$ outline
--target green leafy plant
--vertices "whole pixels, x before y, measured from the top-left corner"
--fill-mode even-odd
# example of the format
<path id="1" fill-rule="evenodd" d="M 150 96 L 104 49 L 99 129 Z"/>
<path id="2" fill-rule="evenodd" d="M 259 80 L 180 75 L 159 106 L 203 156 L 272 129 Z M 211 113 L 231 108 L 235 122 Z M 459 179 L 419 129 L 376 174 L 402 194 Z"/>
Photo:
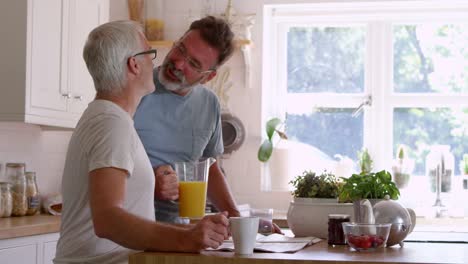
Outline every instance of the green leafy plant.
<path id="1" fill-rule="evenodd" d="M 336 178 L 334 174 L 326 172 L 326 171 L 319 175 L 316 175 L 316 173 L 311 171 L 306 171 L 301 175 L 297 176 L 289 182 L 294 188 L 292 194 L 294 197 L 313 198 L 337 198 L 339 190 L 340 185 L 340 181 Z"/>
<path id="2" fill-rule="evenodd" d="M 279 130 L 278 129 L 278 128 L 282 123 L 280 119 L 278 118 L 273 118 L 266 122 L 266 129 L 267 137 L 260 147 L 258 151 L 258 160 L 262 162 L 264 162 L 268 161 L 272 154 L 273 150 L 273 142 L 272 140 L 275 132 L 278 134 L 281 139 L 287 139 L 287 135 L 283 132 Z"/>
<path id="3" fill-rule="evenodd" d="M 376 173 L 368 173 L 354 174 L 349 178 L 342 178 L 344 183 L 340 189 L 339 198 L 340 202 L 354 201 L 362 199 L 383 199 L 385 195 L 389 195 L 391 199 L 397 200 L 400 194 L 398 187 L 392 180 L 392 175 L 387 171 L 383 170 Z"/>
<path id="4" fill-rule="evenodd" d="M 361 173 L 369 173 L 372 171 L 373 167 L 373 161 L 369 153 L 367 148 L 362 148 L 364 149 L 360 152 L 358 152 L 359 162 Z"/>
<path id="5" fill-rule="evenodd" d="M 463 158 L 460 162 L 460 170 L 462 174 L 467 175 L 468 175 L 468 154 L 463 154 Z"/>

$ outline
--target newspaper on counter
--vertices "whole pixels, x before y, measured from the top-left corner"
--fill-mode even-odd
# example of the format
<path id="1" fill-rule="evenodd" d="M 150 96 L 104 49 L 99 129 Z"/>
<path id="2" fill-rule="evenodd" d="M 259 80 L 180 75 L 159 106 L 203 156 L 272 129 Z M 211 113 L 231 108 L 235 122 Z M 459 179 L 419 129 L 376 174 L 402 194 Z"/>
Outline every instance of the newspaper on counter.
<path id="1" fill-rule="evenodd" d="M 267 236 L 261 234 L 257 234 L 257 238 L 255 246 L 253 251 L 260 252 L 283 253 L 293 253 L 298 251 L 309 245 L 315 244 L 321 241 L 322 239 L 314 237 L 291 237 L 275 233 Z M 207 250 L 233 251 L 234 251 L 234 245 L 231 236 L 229 239 L 224 241 L 216 250 L 211 248 Z"/>

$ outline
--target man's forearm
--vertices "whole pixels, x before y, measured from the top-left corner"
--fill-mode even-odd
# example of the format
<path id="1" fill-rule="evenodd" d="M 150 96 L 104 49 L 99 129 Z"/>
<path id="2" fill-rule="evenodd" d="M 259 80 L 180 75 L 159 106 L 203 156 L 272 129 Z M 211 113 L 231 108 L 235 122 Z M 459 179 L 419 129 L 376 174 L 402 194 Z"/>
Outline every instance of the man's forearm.
<path id="1" fill-rule="evenodd" d="M 225 178 L 216 161 L 210 168 L 209 173 L 208 192 L 208 196 L 218 210 L 223 211 L 227 211 L 229 214 L 229 216 L 239 216 L 240 214 L 237 208 L 235 201 Z"/>
<path id="2" fill-rule="evenodd" d="M 96 229 L 101 233 L 97 233 L 98 236 L 111 240 L 125 247 L 137 250 L 170 251 L 178 250 L 179 251 L 184 251 L 183 244 L 187 232 L 185 228 L 175 226 L 152 221 L 131 214 L 120 208 L 108 209 L 108 212 L 103 212 L 98 216 L 94 216 L 94 220 L 95 228 L 101 221 L 101 228 Z"/>

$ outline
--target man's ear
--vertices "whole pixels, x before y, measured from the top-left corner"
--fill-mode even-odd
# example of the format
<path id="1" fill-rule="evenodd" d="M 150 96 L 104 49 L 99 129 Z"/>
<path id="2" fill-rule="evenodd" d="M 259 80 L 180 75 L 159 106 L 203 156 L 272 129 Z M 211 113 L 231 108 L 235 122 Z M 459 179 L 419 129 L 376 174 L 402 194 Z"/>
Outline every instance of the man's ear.
<path id="1" fill-rule="evenodd" d="M 215 70 L 214 70 L 207 76 L 208 77 L 204 79 L 201 83 L 203 84 L 210 81 L 212 79 L 217 75 L 217 71 Z"/>
<path id="2" fill-rule="evenodd" d="M 134 57 L 129 57 L 127 61 L 127 67 L 130 74 L 137 75 L 140 71 L 140 65 L 136 62 L 136 58 Z"/>

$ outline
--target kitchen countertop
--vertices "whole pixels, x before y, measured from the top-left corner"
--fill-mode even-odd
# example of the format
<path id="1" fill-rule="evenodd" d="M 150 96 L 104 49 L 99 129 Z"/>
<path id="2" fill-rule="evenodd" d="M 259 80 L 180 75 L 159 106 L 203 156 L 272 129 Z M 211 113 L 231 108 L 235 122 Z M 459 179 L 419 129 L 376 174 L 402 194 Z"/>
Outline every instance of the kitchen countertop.
<path id="1" fill-rule="evenodd" d="M 426 263 L 438 263 L 443 264 L 448 263 L 455 264 L 468 263 L 468 244 L 442 243 L 405 243 L 404 247 L 395 246 L 388 248 L 382 248 L 372 252 L 357 252 L 346 246 L 329 246 L 325 240 L 314 245 L 305 248 L 293 254 L 279 253 L 255 253 L 249 256 L 235 256 L 233 252 L 211 251 L 203 251 L 199 254 L 156 252 L 141 252 L 130 255 L 129 260 L 129 264 L 147 264 L 154 263 L 163 264 L 186 263 L 197 263 L 212 264 L 216 263 L 235 264 L 283 264 L 287 263 L 302 264 L 358 263 L 381 264 Z"/>
<path id="2" fill-rule="evenodd" d="M 41 214 L 41 215 L 28 216 L 16 217 L 0 218 L 0 239 L 4 239 L 27 236 L 38 235 L 48 233 L 52 233 L 59 232 L 61 223 L 60 216 L 57 216 Z"/>

